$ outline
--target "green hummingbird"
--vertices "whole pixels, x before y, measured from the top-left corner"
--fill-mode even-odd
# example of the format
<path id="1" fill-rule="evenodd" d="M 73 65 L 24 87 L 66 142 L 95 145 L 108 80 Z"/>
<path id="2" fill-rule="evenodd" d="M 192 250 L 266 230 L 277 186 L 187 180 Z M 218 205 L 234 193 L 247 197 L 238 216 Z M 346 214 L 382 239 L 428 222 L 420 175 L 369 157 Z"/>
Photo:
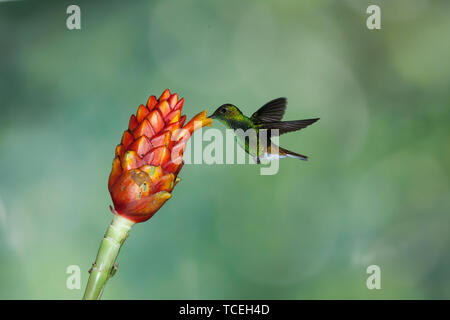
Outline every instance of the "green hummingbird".
<path id="1" fill-rule="evenodd" d="M 290 157 L 307 161 L 308 157 L 280 147 L 274 144 L 271 140 L 272 130 L 277 129 L 279 135 L 286 133 L 300 130 L 312 124 L 321 118 L 315 118 L 311 119 L 288 121 L 281 121 L 286 109 L 287 103 L 287 99 L 282 97 L 271 101 L 265 104 L 250 117 L 245 116 L 234 104 L 222 104 L 209 118 L 220 120 L 226 127 L 233 129 L 237 140 L 240 146 L 248 153 L 254 157 L 256 162 L 260 164 L 260 159 L 272 160 L 281 158 Z M 256 142 L 252 143 L 250 137 L 243 132 L 248 132 L 253 131 Z"/>

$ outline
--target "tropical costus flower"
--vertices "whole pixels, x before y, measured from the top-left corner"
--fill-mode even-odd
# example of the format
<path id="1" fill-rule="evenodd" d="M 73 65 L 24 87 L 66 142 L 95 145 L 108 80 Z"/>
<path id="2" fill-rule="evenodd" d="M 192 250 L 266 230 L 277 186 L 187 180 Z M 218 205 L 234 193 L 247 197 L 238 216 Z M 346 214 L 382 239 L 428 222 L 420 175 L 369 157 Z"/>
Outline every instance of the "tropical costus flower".
<path id="1" fill-rule="evenodd" d="M 182 157 L 187 141 L 196 128 L 211 124 L 211 119 L 206 117 L 206 111 L 199 113 L 183 127 L 187 116 L 181 114 L 184 98 L 179 100 L 177 93 L 171 94 L 167 88 L 158 99 L 152 94 L 145 105 L 140 105 L 135 115 L 130 117 L 128 129 L 123 134 L 121 142 L 116 148 L 112 169 L 109 179 L 108 186 L 114 205 L 114 212 L 135 222 L 142 222 L 147 220 L 171 197 L 171 193 L 174 187 L 179 180 L 177 176 L 183 165 Z"/>
<path id="2" fill-rule="evenodd" d="M 180 99 L 176 93 L 172 94 L 167 88 L 158 99 L 151 95 L 146 104 L 139 105 L 136 115 L 132 115 L 129 121 L 128 129 L 124 131 L 120 144 L 116 148 L 108 185 L 114 206 L 112 210 L 114 217 L 101 243 L 96 260 L 90 271 L 90 275 L 83 299 L 100 299 L 105 283 L 116 272 L 115 261 L 121 247 L 133 225 L 150 219 L 163 204 L 171 197 L 173 189 L 179 180 L 178 175 L 183 165 L 182 156 L 188 140 L 195 130 L 206 125 L 210 125 L 212 120 L 206 117 L 206 110 L 194 116 L 185 126 L 186 116 L 181 115 L 184 99 Z"/>

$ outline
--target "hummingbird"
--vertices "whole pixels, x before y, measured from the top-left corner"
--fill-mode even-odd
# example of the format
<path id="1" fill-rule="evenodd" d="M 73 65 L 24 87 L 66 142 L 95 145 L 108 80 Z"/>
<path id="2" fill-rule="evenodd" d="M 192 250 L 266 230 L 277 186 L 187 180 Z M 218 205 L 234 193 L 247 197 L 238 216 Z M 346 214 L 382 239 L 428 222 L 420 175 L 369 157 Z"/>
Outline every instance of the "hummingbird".
<path id="1" fill-rule="evenodd" d="M 279 135 L 300 130 L 318 121 L 321 118 L 317 118 L 289 121 L 282 121 L 287 105 L 287 98 L 281 97 L 268 102 L 249 117 L 245 116 L 235 105 L 227 103 L 220 106 L 215 111 L 209 118 L 218 120 L 228 128 L 233 129 L 237 140 L 240 146 L 249 154 L 254 157 L 255 161 L 259 164 L 261 159 L 273 160 L 288 157 L 299 159 L 307 161 L 308 157 L 304 155 L 285 149 L 274 144 L 271 140 L 272 130 L 277 129 Z M 252 143 L 242 133 L 248 130 L 254 130 L 256 139 L 256 143 Z M 262 130 L 266 130 L 265 134 L 259 134 Z M 259 141 L 262 139 L 266 141 Z"/>

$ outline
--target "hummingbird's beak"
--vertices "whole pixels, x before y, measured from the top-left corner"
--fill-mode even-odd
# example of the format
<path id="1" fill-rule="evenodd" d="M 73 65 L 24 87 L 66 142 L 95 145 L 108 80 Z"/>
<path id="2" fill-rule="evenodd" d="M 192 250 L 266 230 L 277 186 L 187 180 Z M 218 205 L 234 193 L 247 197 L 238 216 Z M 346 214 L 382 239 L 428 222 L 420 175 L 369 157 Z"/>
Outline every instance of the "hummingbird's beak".
<path id="1" fill-rule="evenodd" d="M 216 115 L 215 111 L 213 114 L 208 117 L 208 118 L 213 119 L 214 119 Z"/>

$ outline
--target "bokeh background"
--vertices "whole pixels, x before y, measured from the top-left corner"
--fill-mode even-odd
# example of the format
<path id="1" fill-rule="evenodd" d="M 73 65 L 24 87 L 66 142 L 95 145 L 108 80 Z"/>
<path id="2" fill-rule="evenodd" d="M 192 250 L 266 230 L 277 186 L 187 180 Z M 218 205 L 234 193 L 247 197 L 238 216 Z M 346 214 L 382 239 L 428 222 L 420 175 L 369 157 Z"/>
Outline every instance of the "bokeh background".
<path id="1" fill-rule="evenodd" d="M 289 97 L 286 119 L 321 117 L 320 121 L 302 132 L 281 136 L 281 145 L 310 156 L 309 163 L 288 159 L 281 161 L 278 175 L 261 176 L 256 165 L 185 165 L 173 197 L 149 222 L 135 226 L 119 256 L 119 273 L 107 284 L 103 299 L 421 299 L 450 299 L 450 194 L 449 190 L 450 160 L 450 40 L 450 2 L 421 0 L 221 1 L 183 1 L 26 1 L 0 2 L 0 299 L 80 299 L 105 228 L 112 219 L 107 183 L 114 152 L 131 113 L 152 94 L 158 95 L 167 87 L 186 97 L 185 112 L 189 117 L 204 109 L 212 110 L 224 102 L 234 103 L 249 115 L 268 100 L 281 96 Z M 81 30 L 66 30 L 66 7 L 72 3 L 81 6 Z M 66 289 L 66 267 L 79 264 L 82 271 L 82 290 Z M 382 30 L 366 29 L 367 5 L 379 4 L 382 12 Z M 373 263 L 381 267 L 381 290 L 366 289 L 366 268 Z"/>

